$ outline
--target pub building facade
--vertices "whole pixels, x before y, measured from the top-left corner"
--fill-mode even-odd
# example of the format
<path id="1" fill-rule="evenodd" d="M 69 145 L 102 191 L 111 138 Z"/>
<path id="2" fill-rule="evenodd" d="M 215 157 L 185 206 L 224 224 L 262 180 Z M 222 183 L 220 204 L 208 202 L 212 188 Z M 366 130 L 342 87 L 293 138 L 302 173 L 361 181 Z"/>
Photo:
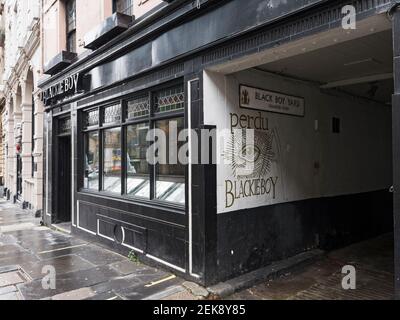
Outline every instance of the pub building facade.
<path id="1" fill-rule="evenodd" d="M 125 15 L 115 14 L 84 39 L 89 53 L 77 58 L 64 51 L 44 71 L 51 75 L 40 82 L 45 110 L 45 199 L 44 220 L 47 225 L 60 221 L 70 223 L 74 234 L 90 238 L 126 255 L 132 250 L 145 262 L 161 265 L 188 279 L 207 285 L 223 281 L 306 251 L 318 248 L 329 250 L 395 230 L 397 276 L 399 273 L 399 224 L 399 188 L 400 107 L 397 58 L 400 46 L 395 34 L 400 30 L 398 4 L 388 0 L 323 1 L 317 0 L 279 1 L 245 0 L 221 1 L 200 0 L 196 1 L 165 1 L 140 18 L 127 23 Z M 198 133 L 215 129 L 232 133 L 223 144 L 210 143 L 210 157 L 220 161 L 205 163 L 150 165 L 146 160 L 148 130 L 158 128 L 169 134 L 169 123 L 176 122 L 179 130 L 192 129 Z M 345 28 L 344 5 L 352 5 L 356 12 L 356 28 Z M 244 129 L 254 129 L 254 144 L 242 146 L 237 133 Z M 199 134 L 201 143 L 211 139 Z M 193 146 L 193 136 L 189 133 L 189 146 Z M 252 170 L 246 169 L 250 161 Z"/>

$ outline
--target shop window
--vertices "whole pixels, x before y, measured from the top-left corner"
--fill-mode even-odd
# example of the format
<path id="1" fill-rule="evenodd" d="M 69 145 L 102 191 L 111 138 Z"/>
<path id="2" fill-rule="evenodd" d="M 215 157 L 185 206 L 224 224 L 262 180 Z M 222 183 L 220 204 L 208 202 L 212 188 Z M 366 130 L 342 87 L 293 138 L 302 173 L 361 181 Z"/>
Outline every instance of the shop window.
<path id="1" fill-rule="evenodd" d="M 148 123 L 144 123 L 142 124 L 128 125 L 126 134 L 127 154 L 127 165 L 126 170 L 127 174 L 126 191 L 127 195 L 149 199 L 150 197 L 150 186 L 149 165 L 146 156 L 148 147 L 147 136 L 149 129 Z"/>
<path id="2" fill-rule="evenodd" d="M 66 5 L 66 16 L 67 38 L 67 51 L 70 52 L 76 53 L 77 52 L 76 43 L 76 0 L 67 0 Z"/>
<path id="3" fill-rule="evenodd" d="M 103 186 L 102 190 L 108 192 L 121 194 L 122 189 L 121 188 L 122 159 L 121 140 L 121 128 L 112 128 L 112 129 L 103 130 Z"/>
<path id="4" fill-rule="evenodd" d="M 86 189 L 98 191 L 99 187 L 99 133 L 100 132 L 96 131 L 86 133 L 85 138 L 85 169 L 84 186 Z"/>
<path id="5" fill-rule="evenodd" d="M 173 118 L 172 119 L 156 121 L 156 128 L 162 130 L 166 135 L 166 152 L 165 154 L 167 162 L 166 164 L 158 164 L 154 167 L 155 171 L 155 195 L 156 199 L 170 202 L 174 202 L 184 204 L 185 202 L 185 166 L 179 163 L 177 156 L 178 155 L 177 151 L 181 148 L 184 142 L 178 142 L 178 136 L 181 131 L 184 130 L 184 117 Z M 170 135 L 170 129 L 175 126 L 177 135 Z M 176 156 L 171 156 L 170 152 L 176 152 Z M 173 160 L 173 164 L 169 162 Z"/>
<path id="6" fill-rule="evenodd" d="M 184 115 L 185 97 L 183 84 L 164 89 L 142 93 L 118 103 L 89 109 L 83 112 L 83 130 L 87 137 L 84 153 L 86 158 L 86 165 L 84 189 L 97 190 L 100 185 L 101 191 L 118 194 L 122 197 L 138 201 L 160 201 L 176 205 L 185 205 L 186 167 L 178 161 L 152 165 L 147 158 L 147 153 L 151 142 L 147 141 L 150 129 L 160 129 L 164 132 L 167 143 L 165 147 L 167 161 L 170 160 L 170 146 L 175 145 L 176 153 L 185 142 L 177 142 L 177 136 L 169 131 L 174 127 L 178 135 L 185 127 Z M 101 160 L 99 161 L 99 147 Z"/>
<path id="7" fill-rule="evenodd" d="M 122 13 L 128 15 L 133 15 L 133 11 L 134 5 L 133 0 L 113 0 L 113 12 L 117 12 Z"/>

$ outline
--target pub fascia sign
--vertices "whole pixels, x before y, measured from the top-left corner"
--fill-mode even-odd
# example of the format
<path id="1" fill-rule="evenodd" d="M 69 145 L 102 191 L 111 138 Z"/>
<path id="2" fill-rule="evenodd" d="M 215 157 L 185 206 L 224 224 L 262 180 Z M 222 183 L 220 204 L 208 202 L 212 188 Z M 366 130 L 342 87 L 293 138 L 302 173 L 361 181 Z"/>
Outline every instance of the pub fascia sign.
<path id="1" fill-rule="evenodd" d="M 265 90 L 247 86 L 240 85 L 240 106 L 241 108 L 258 110 L 263 111 L 291 115 L 304 117 L 305 113 L 305 99 L 303 98 Z"/>
<path id="2" fill-rule="evenodd" d="M 80 74 L 76 73 L 65 78 L 53 85 L 48 88 L 42 92 L 42 100 L 46 106 L 50 101 L 60 99 L 65 96 L 77 94 L 79 91 L 79 84 Z"/>

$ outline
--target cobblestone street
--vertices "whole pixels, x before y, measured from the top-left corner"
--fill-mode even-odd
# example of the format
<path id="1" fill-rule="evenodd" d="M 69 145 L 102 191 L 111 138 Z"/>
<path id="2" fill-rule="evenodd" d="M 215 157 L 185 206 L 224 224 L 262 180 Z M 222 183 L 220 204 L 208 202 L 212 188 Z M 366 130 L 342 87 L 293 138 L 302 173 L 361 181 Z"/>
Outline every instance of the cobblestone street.
<path id="1" fill-rule="evenodd" d="M 331 252 L 318 261 L 305 268 L 301 268 L 294 272 L 256 286 L 252 288 L 233 295 L 228 299 L 237 300 L 352 300 L 388 300 L 393 299 L 394 290 L 393 255 L 393 236 L 389 234 L 378 238 L 353 245 L 343 249 Z M 341 272 L 344 265 L 351 265 L 355 267 L 357 272 L 356 290 L 344 290 L 341 285 L 343 276 Z"/>
<path id="2" fill-rule="evenodd" d="M 130 300 L 155 299 L 195 299 L 182 285 L 184 281 L 167 272 L 129 261 L 126 257 L 119 255 L 99 246 L 39 225 L 40 219 L 35 218 L 30 214 L 0 199 L 0 300 L 36 300 L 41 299 L 64 300 L 82 300 L 86 299 L 95 300 L 112 300 L 125 299 Z M 52 290 L 43 289 L 42 280 L 45 275 L 41 272 L 45 266 L 53 266 L 56 271 L 56 288 Z"/>

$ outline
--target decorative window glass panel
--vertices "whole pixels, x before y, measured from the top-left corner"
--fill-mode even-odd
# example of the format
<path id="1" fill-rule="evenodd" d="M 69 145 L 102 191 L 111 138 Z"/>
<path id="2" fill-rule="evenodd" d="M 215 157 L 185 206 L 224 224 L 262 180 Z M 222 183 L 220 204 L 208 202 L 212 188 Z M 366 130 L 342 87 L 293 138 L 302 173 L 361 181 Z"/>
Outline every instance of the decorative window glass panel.
<path id="1" fill-rule="evenodd" d="M 99 124 L 99 111 L 98 109 L 94 109 L 94 110 L 87 111 L 85 114 L 85 127 L 87 128 L 100 125 Z"/>
<path id="2" fill-rule="evenodd" d="M 85 135 L 85 167 L 84 186 L 86 189 L 97 190 L 99 189 L 99 134 L 96 130 L 95 132 L 90 132 Z"/>
<path id="3" fill-rule="evenodd" d="M 120 104 L 116 104 L 116 105 L 109 106 L 105 108 L 104 109 L 104 124 L 106 124 L 119 123 L 121 120 L 121 106 Z"/>
<path id="4" fill-rule="evenodd" d="M 185 98 L 184 89 L 183 85 L 181 85 L 159 91 L 155 97 L 155 113 L 164 113 L 173 111 L 184 110 Z"/>
<path id="5" fill-rule="evenodd" d="M 121 139 L 121 128 L 114 128 L 112 129 L 104 130 L 103 133 L 104 140 L 103 141 L 103 190 L 109 192 L 121 194 L 121 178 L 122 162 Z"/>
<path id="6" fill-rule="evenodd" d="M 128 126 L 126 131 L 127 155 L 127 161 L 126 165 L 127 175 L 126 191 L 129 196 L 143 197 L 149 199 L 150 195 L 150 190 L 146 193 L 147 188 L 149 185 L 149 165 L 146 157 L 148 145 L 148 143 L 146 139 L 149 128 L 148 123 Z"/>
<path id="7" fill-rule="evenodd" d="M 161 200 L 181 204 L 185 204 L 185 166 L 179 162 L 178 156 L 178 152 L 185 142 L 179 142 L 177 138 L 179 134 L 184 128 L 184 117 L 158 121 L 156 123 L 156 128 L 162 130 L 165 134 L 166 142 L 166 146 L 165 154 L 168 164 L 157 164 L 155 167 L 155 178 L 156 182 L 155 187 L 155 198 Z M 170 123 L 173 121 L 177 128 L 177 135 L 174 137 L 170 131 Z M 170 156 L 174 149 L 176 150 L 176 159 Z M 174 163 L 170 163 L 171 157 L 174 161 Z"/>
<path id="8" fill-rule="evenodd" d="M 127 105 L 127 109 L 126 111 L 127 113 L 126 117 L 129 121 L 130 120 L 147 116 L 149 116 L 150 112 L 150 102 L 148 96 L 128 101 Z"/>

